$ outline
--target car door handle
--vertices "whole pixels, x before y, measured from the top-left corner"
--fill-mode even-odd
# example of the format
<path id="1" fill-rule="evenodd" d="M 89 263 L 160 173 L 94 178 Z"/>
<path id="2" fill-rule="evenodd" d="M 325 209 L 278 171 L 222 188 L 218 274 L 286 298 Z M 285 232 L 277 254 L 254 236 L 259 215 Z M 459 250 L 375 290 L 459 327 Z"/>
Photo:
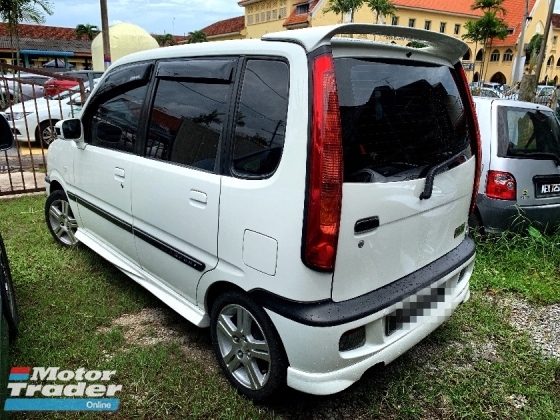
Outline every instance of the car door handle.
<path id="1" fill-rule="evenodd" d="M 370 232 L 378 228 L 380 224 L 378 216 L 375 216 L 367 218 L 361 219 L 356 222 L 354 228 L 354 234 L 360 234 Z"/>
<path id="2" fill-rule="evenodd" d="M 115 167 L 114 171 L 115 179 L 120 182 L 124 181 L 125 177 L 125 170 L 121 168 Z"/>
<path id="3" fill-rule="evenodd" d="M 190 190 L 189 197 L 190 201 L 194 201 L 194 202 L 206 205 L 207 203 L 207 195 L 206 193 L 194 190 Z"/>

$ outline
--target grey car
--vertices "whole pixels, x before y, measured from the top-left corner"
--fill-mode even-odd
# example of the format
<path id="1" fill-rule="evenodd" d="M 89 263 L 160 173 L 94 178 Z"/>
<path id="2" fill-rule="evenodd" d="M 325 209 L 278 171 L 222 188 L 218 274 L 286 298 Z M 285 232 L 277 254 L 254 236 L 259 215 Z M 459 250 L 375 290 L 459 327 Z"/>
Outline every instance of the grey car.
<path id="1" fill-rule="evenodd" d="M 550 228 L 560 223 L 560 125 L 552 109 L 542 105 L 520 101 L 475 97 L 474 101 L 481 134 L 482 150 L 482 169 L 475 212 L 470 219 L 471 226 L 480 227 L 486 233 L 497 233 L 526 226 L 526 222 Z"/>

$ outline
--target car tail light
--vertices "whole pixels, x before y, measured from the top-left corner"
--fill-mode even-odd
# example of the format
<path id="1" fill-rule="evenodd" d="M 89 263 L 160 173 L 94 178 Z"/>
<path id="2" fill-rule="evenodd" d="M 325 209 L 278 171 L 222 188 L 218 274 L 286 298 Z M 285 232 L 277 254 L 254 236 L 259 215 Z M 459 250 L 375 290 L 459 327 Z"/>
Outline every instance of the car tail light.
<path id="1" fill-rule="evenodd" d="M 331 54 L 320 56 L 314 59 L 312 74 L 312 125 L 310 156 L 309 181 L 307 192 L 307 208 L 303 255 L 304 262 L 311 268 L 322 270 L 333 270 L 335 261 L 340 224 L 340 219 L 342 200 L 343 167 L 342 154 L 342 137 L 338 97 L 333 60 Z"/>
<path id="2" fill-rule="evenodd" d="M 496 199 L 507 200 L 516 200 L 516 181 L 513 175 L 507 172 L 493 171 L 489 171 L 486 186 L 486 193 L 487 197 Z"/>
<path id="3" fill-rule="evenodd" d="M 470 213 L 474 212 L 476 205 L 476 200 L 480 183 L 481 167 L 482 156 L 481 147 L 481 140 L 477 117 L 476 116 L 476 110 L 468 84 L 466 74 L 460 62 L 455 65 L 455 68 L 459 75 L 461 84 L 466 97 L 468 108 L 471 117 L 470 120 L 469 128 L 471 132 L 471 148 L 474 152 L 476 160 L 476 167 L 472 198 L 471 197 Z"/>

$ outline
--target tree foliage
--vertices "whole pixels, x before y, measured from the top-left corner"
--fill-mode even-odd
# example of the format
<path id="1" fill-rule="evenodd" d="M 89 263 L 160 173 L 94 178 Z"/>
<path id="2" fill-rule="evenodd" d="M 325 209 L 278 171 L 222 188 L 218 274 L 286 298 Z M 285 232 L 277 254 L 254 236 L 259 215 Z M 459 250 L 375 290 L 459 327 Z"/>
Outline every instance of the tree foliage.
<path id="1" fill-rule="evenodd" d="M 196 31 L 189 32 L 190 37 L 187 43 L 191 44 L 194 43 L 208 42 L 206 33 L 202 30 L 194 30 Z"/>
<path id="2" fill-rule="evenodd" d="M 165 34 L 163 35 L 156 35 L 155 38 L 157 42 L 160 46 L 164 46 L 168 45 L 171 46 L 175 44 L 174 38 L 172 34 Z"/>
<path id="3" fill-rule="evenodd" d="M 389 0 L 364 0 L 365 3 L 372 11 L 376 15 L 376 19 L 375 23 L 379 23 L 379 18 L 390 17 L 394 17 L 397 10 L 394 4 Z"/>
<path id="4" fill-rule="evenodd" d="M 78 24 L 75 29 L 76 37 L 76 39 L 81 40 L 82 40 L 85 36 L 87 40 L 92 41 L 99 32 L 98 26 L 87 23 L 88 24 Z"/>
<path id="5" fill-rule="evenodd" d="M 324 13 L 331 12 L 341 16 L 341 23 L 344 19 L 344 15 L 350 13 L 350 22 L 354 22 L 354 15 L 357 10 L 364 4 L 364 0 L 329 0 L 328 6 L 324 9 Z"/>

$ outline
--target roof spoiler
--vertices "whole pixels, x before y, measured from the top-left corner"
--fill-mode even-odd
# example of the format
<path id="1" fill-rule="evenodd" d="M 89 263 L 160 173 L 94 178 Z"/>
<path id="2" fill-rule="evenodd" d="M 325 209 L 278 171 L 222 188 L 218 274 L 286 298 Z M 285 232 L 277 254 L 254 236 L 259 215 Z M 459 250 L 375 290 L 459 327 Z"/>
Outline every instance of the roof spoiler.
<path id="1" fill-rule="evenodd" d="M 467 44 L 461 40 L 436 32 L 407 27 L 388 25 L 362 24 L 351 23 L 347 24 L 332 25 L 278 32 L 264 35 L 261 40 L 272 41 L 281 41 L 298 43 L 304 47 L 307 52 L 313 51 L 321 46 L 330 44 L 332 38 L 337 35 L 348 34 L 358 34 L 377 35 L 401 39 L 405 39 L 417 41 L 427 45 L 422 51 L 445 57 L 449 62 L 454 63 L 461 59 L 468 49 Z"/>

